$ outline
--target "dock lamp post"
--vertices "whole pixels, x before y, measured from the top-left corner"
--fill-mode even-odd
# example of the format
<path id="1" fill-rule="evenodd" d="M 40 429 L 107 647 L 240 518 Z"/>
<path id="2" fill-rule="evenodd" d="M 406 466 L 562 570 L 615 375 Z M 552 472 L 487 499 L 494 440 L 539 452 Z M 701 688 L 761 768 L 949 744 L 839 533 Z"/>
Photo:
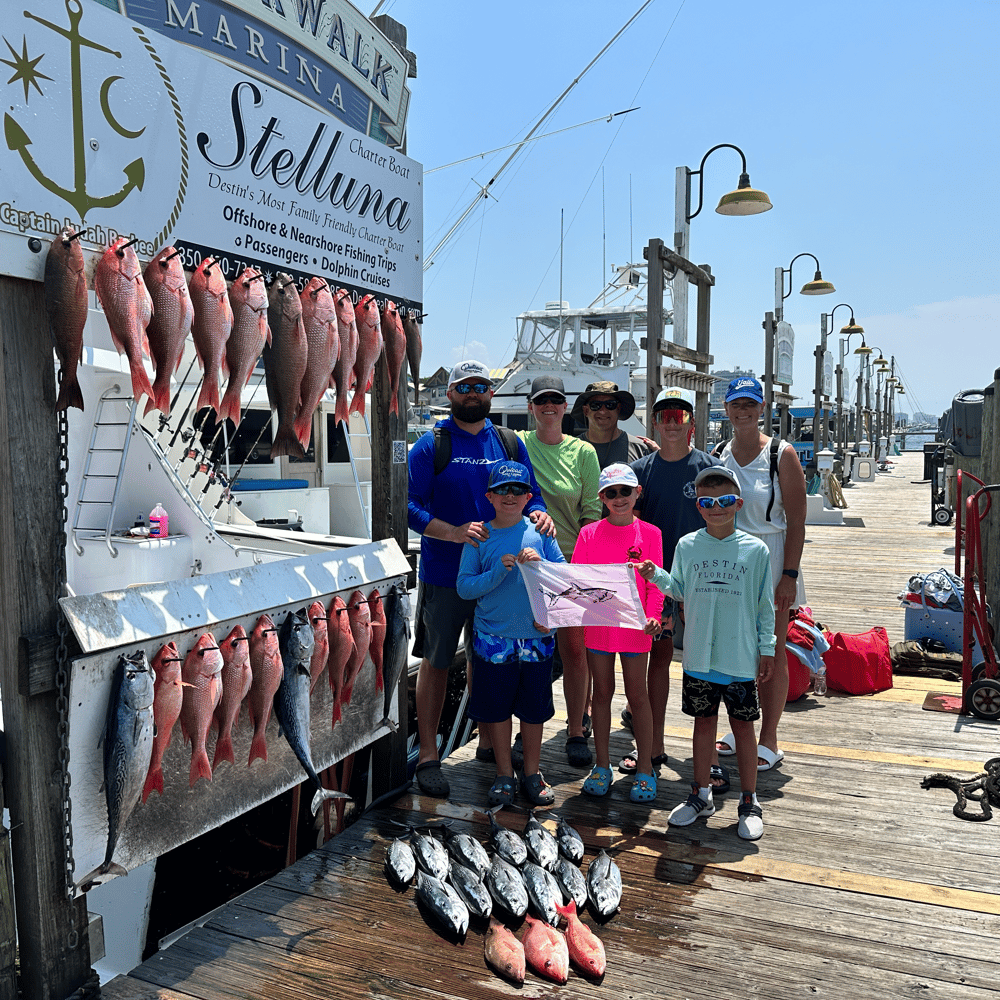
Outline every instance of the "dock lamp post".
<path id="1" fill-rule="evenodd" d="M 777 267 L 775 271 L 775 306 L 773 314 L 765 314 L 765 377 L 764 384 L 765 406 L 765 426 L 770 433 L 772 416 L 775 373 L 775 351 L 776 325 L 783 320 L 783 303 L 792 293 L 792 271 L 795 261 L 804 256 L 811 257 L 816 264 L 815 277 L 801 287 L 800 294 L 807 295 L 816 295 L 829 294 L 836 291 L 835 286 L 830 282 L 823 279 L 818 259 L 812 253 L 800 253 L 794 257 L 787 268 Z M 785 274 L 788 274 L 788 292 L 785 291 Z M 814 426 L 814 450 L 815 448 L 815 424 Z"/>
<path id="2" fill-rule="evenodd" d="M 883 381 L 883 377 L 890 369 L 890 364 L 880 352 L 879 356 L 874 363 L 876 382 L 874 421 L 875 429 L 874 434 L 875 458 L 880 461 L 884 460 L 887 435 L 883 413 L 885 400 L 888 394 L 887 379 Z"/>
<path id="3" fill-rule="evenodd" d="M 832 331 L 834 314 L 838 308 L 845 307 L 850 310 L 850 321 L 840 329 L 841 338 L 839 344 L 839 360 L 835 371 L 836 379 L 837 438 L 837 445 L 841 451 L 846 451 L 848 427 L 847 415 L 844 411 L 844 385 L 846 372 L 845 361 L 851 337 L 855 335 L 863 336 L 864 328 L 855 321 L 853 306 L 841 302 L 826 314 L 821 314 L 821 347 L 825 342 L 826 330 Z"/>
<path id="4" fill-rule="evenodd" d="M 853 307 L 846 303 L 839 303 L 828 313 L 822 313 L 820 318 L 821 328 L 820 342 L 816 350 L 816 398 L 814 410 L 814 451 L 816 451 L 816 428 L 819 422 L 822 409 L 823 364 L 827 348 L 828 331 L 832 333 L 834 313 L 840 308 L 849 308 L 851 315 L 848 324 L 841 328 L 841 336 L 846 335 L 848 344 L 851 334 L 863 334 L 863 328 L 855 322 Z M 840 429 L 843 398 L 843 369 L 844 339 L 840 343 L 840 359 L 836 369 L 837 445 L 841 441 Z M 827 424 L 824 419 L 823 424 L 822 445 L 825 450 L 828 441 Z"/>
<path id="5" fill-rule="evenodd" d="M 718 214 L 730 216 L 750 216 L 768 211 L 773 207 L 767 193 L 751 187 L 745 154 L 738 146 L 724 143 L 713 146 L 702 158 L 699 166 L 695 171 L 685 166 L 677 166 L 675 176 L 675 222 L 674 247 L 678 255 L 689 260 L 689 243 L 690 221 L 701 213 L 704 200 L 704 167 L 709 156 L 717 150 L 727 148 L 735 150 L 741 156 L 742 168 L 736 189 L 723 195 L 715 209 Z M 678 270 L 673 277 L 671 290 L 673 307 L 673 341 L 680 346 L 687 347 L 688 275 Z M 691 201 L 693 177 L 698 177 L 698 197 L 697 206 L 692 212 Z"/>
<path id="6" fill-rule="evenodd" d="M 854 354 L 859 355 L 859 364 L 856 394 L 856 409 L 854 435 L 855 450 L 859 455 L 871 453 L 862 449 L 862 436 L 864 432 L 862 410 L 862 389 L 867 359 L 873 349 L 867 346 L 863 334 L 861 346 L 854 350 Z"/>

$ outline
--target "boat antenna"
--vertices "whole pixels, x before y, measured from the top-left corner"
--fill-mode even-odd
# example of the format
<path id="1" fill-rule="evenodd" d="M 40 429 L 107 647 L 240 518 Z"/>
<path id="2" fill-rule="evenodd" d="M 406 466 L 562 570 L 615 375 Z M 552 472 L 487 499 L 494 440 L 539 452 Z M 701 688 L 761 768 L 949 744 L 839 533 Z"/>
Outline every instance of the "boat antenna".
<path id="1" fill-rule="evenodd" d="M 559 333 L 561 338 L 563 326 L 563 259 L 564 237 L 564 208 L 562 208 L 560 215 L 560 269 L 559 292 Z"/>
<path id="2" fill-rule="evenodd" d="M 603 47 L 579 74 L 574 79 L 538 120 L 526 136 L 517 145 L 513 151 L 494 174 L 487 184 L 480 186 L 480 191 L 475 196 L 471 205 L 467 208 L 458 221 L 432 250 L 425 257 L 422 270 L 426 271 L 433 263 L 436 255 L 462 222 L 471 212 L 480 199 L 490 196 L 489 190 L 503 172 L 517 156 L 534 134 L 538 131 L 571 91 L 614 43 L 653 1 L 646 0 L 642 5 Z"/>
<path id="3" fill-rule="evenodd" d="M 605 172 L 603 163 L 601 168 L 602 184 L 602 286 L 605 282 L 607 273 L 606 256 L 606 214 L 605 191 Z M 605 294 L 602 289 L 602 304 L 604 304 L 605 298 Z"/>

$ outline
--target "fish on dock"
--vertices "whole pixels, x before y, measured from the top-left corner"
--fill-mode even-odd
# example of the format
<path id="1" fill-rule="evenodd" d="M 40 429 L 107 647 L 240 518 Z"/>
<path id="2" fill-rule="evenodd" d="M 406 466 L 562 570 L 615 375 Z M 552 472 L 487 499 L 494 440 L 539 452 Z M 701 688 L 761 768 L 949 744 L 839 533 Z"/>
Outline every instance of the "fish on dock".
<path id="1" fill-rule="evenodd" d="M 516 833 L 504 827 L 498 823 L 493 812 L 488 809 L 487 814 L 490 821 L 490 841 L 496 854 L 518 868 L 527 860 L 528 854 L 527 847 L 523 839 Z"/>
<path id="2" fill-rule="evenodd" d="M 311 813 L 315 815 L 323 801 L 329 799 L 350 799 L 349 794 L 324 788 L 312 762 L 310 746 L 310 707 L 309 703 L 310 663 L 313 644 L 313 631 L 304 611 L 288 612 L 279 631 L 279 647 L 282 665 L 282 679 L 274 698 L 274 709 L 284 735 L 296 757 L 316 788 L 311 804 Z"/>
<path id="3" fill-rule="evenodd" d="M 567 941 L 564 935 L 554 927 L 529 915 L 524 915 L 528 928 L 522 940 L 527 966 L 542 977 L 563 985 L 567 982 L 569 970 L 569 957 Z"/>
<path id="4" fill-rule="evenodd" d="M 484 920 L 490 918 L 492 911 L 492 897 L 479 877 L 477 873 L 451 858 L 448 869 L 448 881 L 463 899 L 471 915 Z"/>
<path id="5" fill-rule="evenodd" d="M 559 857 L 558 844 L 555 838 L 536 818 L 531 809 L 522 835 L 530 858 L 544 869 L 551 871 L 554 867 Z"/>
<path id="6" fill-rule="evenodd" d="M 72 406 L 84 411 L 84 402 L 77 375 L 83 349 L 83 333 L 88 313 L 88 293 L 83 254 L 79 239 L 81 233 L 74 226 L 66 226 L 53 238 L 46 257 L 44 275 L 44 295 L 52 339 L 60 365 L 60 385 L 55 407 L 57 412 Z"/>
<path id="7" fill-rule="evenodd" d="M 384 866 L 387 875 L 397 886 L 407 886 L 412 882 L 416 872 L 416 860 L 412 848 L 402 839 L 396 838 L 389 845 L 386 851 Z"/>
<path id="8" fill-rule="evenodd" d="M 490 868 L 483 880 L 494 901 L 515 918 L 520 918 L 526 913 L 529 901 L 527 889 L 520 871 L 511 863 L 499 855 L 495 855 Z"/>
<path id="9" fill-rule="evenodd" d="M 573 901 L 579 909 L 586 906 L 588 898 L 587 883 L 582 871 L 572 862 L 565 857 L 561 857 L 557 863 L 552 873 L 561 890 L 565 901 Z"/>
<path id="10" fill-rule="evenodd" d="M 151 665 L 155 679 L 153 708 L 154 718 L 154 736 L 150 763 L 141 797 L 144 803 L 152 791 L 157 791 L 162 795 L 164 791 L 162 760 L 169 745 L 173 729 L 180 715 L 183 702 L 182 660 L 174 641 L 161 646 L 155 655 Z"/>
<path id="11" fill-rule="evenodd" d="M 414 828 L 410 828 L 410 843 L 412 847 L 419 867 L 433 877 L 443 880 L 447 877 L 449 861 L 448 852 L 441 843 L 428 832 L 424 832 Z"/>
<path id="12" fill-rule="evenodd" d="M 469 911 L 465 903 L 452 886 L 418 869 L 417 876 L 417 895 L 445 928 L 458 937 L 462 937 L 466 934 L 469 924 Z"/>
<path id="13" fill-rule="evenodd" d="M 556 908 L 562 896 L 562 891 L 552 874 L 542 867 L 531 861 L 526 861 L 521 870 L 530 901 L 534 906 L 538 915 L 548 923 L 554 926 L 557 922 L 558 916 Z"/>
<path id="14" fill-rule="evenodd" d="M 582 973 L 593 978 L 601 978 L 606 970 L 606 955 L 603 941 L 578 917 L 576 904 L 571 900 L 565 905 L 557 905 L 558 914 L 566 920 L 566 936 L 569 958 Z"/>
<path id="15" fill-rule="evenodd" d="M 620 869 L 603 848 L 599 855 L 588 866 L 587 876 L 588 896 L 595 915 L 600 919 L 607 919 L 619 908 L 622 894 L 622 883 Z"/>
<path id="16" fill-rule="evenodd" d="M 154 733 L 154 675 L 144 652 L 140 650 L 130 655 L 121 654 L 115 671 L 102 740 L 103 750 L 103 782 L 101 788 L 106 797 L 108 816 L 108 836 L 106 853 L 103 863 L 79 881 L 78 886 L 84 890 L 98 883 L 104 874 L 126 875 L 126 869 L 112 860 L 120 835 L 141 795 L 144 781 L 150 766 Z"/>
<path id="17" fill-rule="evenodd" d="M 455 833 L 447 826 L 441 826 L 442 832 L 445 838 L 445 845 L 449 855 L 465 867 L 475 872 L 478 878 L 482 879 L 490 867 L 491 862 L 485 849 L 481 843 L 470 835 L 463 832 Z"/>
<path id="18" fill-rule="evenodd" d="M 559 850 L 563 857 L 578 865 L 584 856 L 585 846 L 580 834 L 561 817 L 549 816 L 558 820 L 556 838 Z"/>
<path id="19" fill-rule="evenodd" d="M 526 972 L 526 967 L 524 947 L 512 931 L 492 915 L 484 940 L 484 956 L 487 963 L 501 975 L 518 984 L 523 984 Z"/>
<path id="20" fill-rule="evenodd" d="M 180 254 L 174 246 L 168 244 L 147 265 L 143 273 L 144 281 L 152 302 L 152 315 L 146 332 L 155 375 L 152 385 L 152 395 L 147 402 L 144 414 L 156 409 L 169 416 L 171 377 L 179 367 L 187 338 L 191 331 L 194 318 L 194 306 L 190 296 Z"/>

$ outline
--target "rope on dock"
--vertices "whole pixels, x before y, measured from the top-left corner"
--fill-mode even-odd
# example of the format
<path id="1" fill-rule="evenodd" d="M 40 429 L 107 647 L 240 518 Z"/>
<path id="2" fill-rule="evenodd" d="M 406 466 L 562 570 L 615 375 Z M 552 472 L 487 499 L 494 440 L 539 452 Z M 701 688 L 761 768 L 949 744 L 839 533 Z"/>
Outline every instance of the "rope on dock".
<path id="1" fill-rule="evenodd" d="M 985 765 L 986 770 L 970 779 L 966 779 L 941 773 L 930 774 L 921 781 L 921 788 L 947 787 L 955 792 L 957 800 L 953 808 L 953 813 L 958 818 L 973 822 L 989 821 L 992 817 L 992 806 L 1000 807 L 1000 756 L 987 761 Z M 967 809 L 969 799 L 980 805 L 980 812 L 972 812 Z"/>

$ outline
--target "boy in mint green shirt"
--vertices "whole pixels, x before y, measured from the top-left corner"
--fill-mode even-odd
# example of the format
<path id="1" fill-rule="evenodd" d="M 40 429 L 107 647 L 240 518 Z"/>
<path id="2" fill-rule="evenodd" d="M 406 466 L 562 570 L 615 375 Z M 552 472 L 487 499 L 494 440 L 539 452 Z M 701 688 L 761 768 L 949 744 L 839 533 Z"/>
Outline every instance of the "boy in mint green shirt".
<path id="1" fill-rule="evenodd" d="M 715 812 L 710 776 L 720 703 L 725 703 L 734 737 L 742 791 L 738 814 L 738 836 L 755 841 L 763 835 L 762 811 L 756 796 L 757 748 L 753 722 L 760 718 L 757 679 L 767 680 L 774 666 L 774 610 L 769 551 L 763 541 L 735 528 L 736 515 L 743 503 L 735 474 L 722 465 L 703 469 L 694 480 L 697 505 L 707 527 L 680 538 L 669 574 L 648 560 L 636 567 L 641 575 L 676 600 L 684 603 L 686 620 L 683 664 L 682 711 L 695 718 L 693 740 L 694 779 L 691 796 L 668 815 L 671 826 L 686 826 Z"/>

